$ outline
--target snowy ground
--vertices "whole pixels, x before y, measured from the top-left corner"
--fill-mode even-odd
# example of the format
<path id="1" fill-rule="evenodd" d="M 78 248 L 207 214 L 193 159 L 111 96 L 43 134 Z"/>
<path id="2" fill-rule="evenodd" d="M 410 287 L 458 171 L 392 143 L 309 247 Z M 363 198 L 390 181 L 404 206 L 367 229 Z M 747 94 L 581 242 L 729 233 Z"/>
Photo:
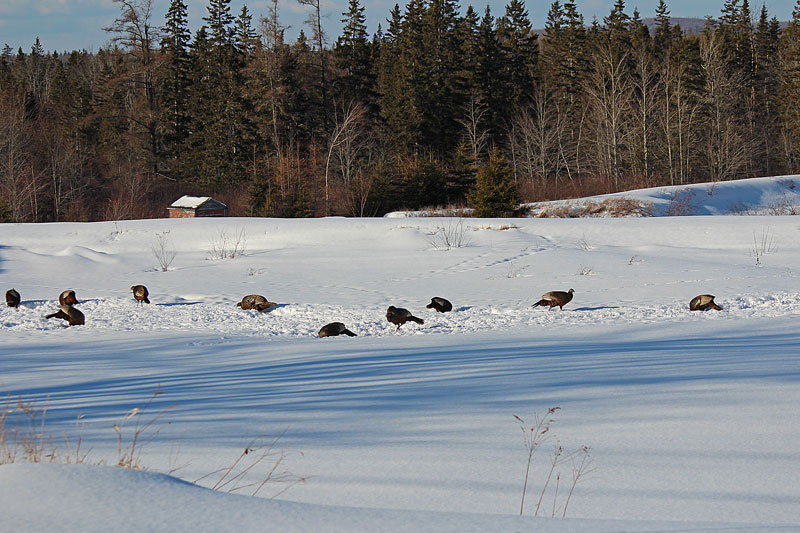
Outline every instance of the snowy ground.
<path id="1" fill-rule="evenodd" d="M 649 216 L 757 215 L 800 215 L 800 175 L 775 177 L 746 179 L 722 182 L 657 187 L 571 200 L 533 203 L 528 205 L 533 216 L 565 216 L 553 214 L 568 212 L 574 214 L 580 212 L 586 205 L 597 204 L 609 200 L 632 200 L 646 206 Z M 607 216 L 601 210 L 599 216 Z"/>
<path id="2" fill-rule="evenodd" d="M 49 433 L 74 439 L 78 415 L 89 463 L 115 464 L 119 458 L 116 425 L 161 387 L 147 414 L 167 408 L 140 449 L 142 466 L 192 481 L 231 464 L 253 438 L 275 439 L 286 455 L 279 469 L 307 479 L 270 501 L 211 492 L 158 475 L 101 467 L 18 464 L 0 467 L 0 513 L 13 530 L 102 530 L 110 519 L 94 505 L 132 519 L 123 529 L 169 529 L 196 522 L 220 530 L 253 529 L 268 521 L 281 530 L 496 530 L 595 531 L 800 529 L 800 497 L 797 405 L 800 401 L 800 281 L 800 218 L 788 216 L 718 216 L 626 219 L 466 219 L 463 223 L 464 248 L 442 249 L 441 231 L 457 231 L 458 220 L 431 218 L 280 220 L 271 219 L 157 220 L 80 224 L 0 225 L 0 289 L 17 288 L 24 302 L 19 310 L 0 308 L 0 393 L 46 402 Z M 595 470 L 577 484 L 565 520 L 533 519 L 555 444 L 571 451 L 588 444 Z M 558 405 L 551 437 L 534 455 L 523 520 L 518 517 L 527 454 L 516 415 L 528 421 Z M 543 496 L 539 517 L 561 516 L 574 465 L 566 460 Z M 67 287 L 76 291 L 87 325 L 71 328 L 43 316 L 57 310 L 56 296 Z M 234 259 L 210 260 L 208 251 L 223 233 L 246 236 L 246 254 Z M 530 307 L 544 291 L 575 288 L 575 299 L 562 311 Z M 388 304 L 407 308 L 426 321 L 397 329 L 383 317 Z M 234 304 L 254 292 L 281 304 L 268 314 L 240 310 Z M 176 256 L 168 272 L 160 271 L 151 248 L 165 231 Z M 690 297 L 711 292 L 725 310 L 698 314 L 686 310 Z M 330 321 L 342 321 L 360 336 L 317 339 L 316 330 Z M 440 315 L 424 307 L 434 295 L 451 299 L 455 312 Z M 152 305 L 136 306 L 128 287 L 147 284 Z M 768 194 L 742 194 L 738 201 L 755 205 Z M 273 496 L 288 486 L 270 483 L 258 495 Z M 126 443 L 137 417 L 123 422 Z M 213 476 L 198 481 L 212 487 Z M 176 501 L 164 511 L 157 504 Z"/>

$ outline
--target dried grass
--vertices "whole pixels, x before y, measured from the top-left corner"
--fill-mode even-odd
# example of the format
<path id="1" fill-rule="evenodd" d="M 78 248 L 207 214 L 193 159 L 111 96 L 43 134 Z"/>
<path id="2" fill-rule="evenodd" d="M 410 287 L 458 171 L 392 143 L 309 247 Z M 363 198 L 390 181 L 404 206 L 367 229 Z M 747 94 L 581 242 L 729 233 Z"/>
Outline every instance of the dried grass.
<path id="1" fill-rule="evenodd" d="M 626 217 L 646 217 L 653 216 L 653 203 L 622 197 L 614 197 L 599 201 L 569 202 L 541 208 L 532 207 L 532 216 L 539 218 L 574 218 L 607 217 L 617 218 Z"/>

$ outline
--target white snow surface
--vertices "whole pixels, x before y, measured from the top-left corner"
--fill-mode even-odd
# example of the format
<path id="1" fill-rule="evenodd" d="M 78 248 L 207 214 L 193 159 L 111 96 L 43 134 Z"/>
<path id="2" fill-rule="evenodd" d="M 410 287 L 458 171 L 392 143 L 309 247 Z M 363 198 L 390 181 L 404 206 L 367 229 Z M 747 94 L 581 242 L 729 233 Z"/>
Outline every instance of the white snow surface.
<path id="1" fill-rule="evenodd" d="M 465 247 L 444 250 L 436 233 L 449 219 L 421 218 L 280 220 L 224 218 L 0 225 L 0 288 L 20 291 L 22 307 L 0 309 L 0 393 L 47 406 L 46 427 L 55 444 L 81 436 L 87 464 L 46 463 L 0 465 L 0 531 L 276 530 L 287 531 L 800 531 L 800 416 L 800 281 L 800 218 L 789 216 L 712 216 L 610 219 L 464 219 Z M 306 479 L 297 484 L 268 483 L 252 498 L 252 487 L 231 494 L 208 490 L 245 447 L 256 438 L 272 439 L 285 456 L 278 469 Z M 518 416 L 529 423 L 557 405 L 550 438 L 533 456 L 523 518 L 518 517 L 527 458 Z M 564 520 L 562 515 L 575 463 L 561 462 L 543 494 L 538 517 L 534 516 L 557 444 L 570 451 L 589 445 L 594 470 L 576 483 Z M 113 468 L 119 459 L 117 426 L 123 425 L 123 448 L 135 425 L 164 410 L 137 447 L 143 472 Z M 74 288 L 87 325 L 71 327 L 43 316 L 56 311 L 59 292 Z M 244 256 L 212 261 L 208 252 L 222 235 L 246 235 Z M 531 307 L 545 291 L 575 289 L 575 298 L 561 310 Z M 426 322 L 395 327 L 383 318 L 388 305 L 407 308 Z M 254 292 L 280 304 L 270 312 L 243 311 L 234 304 Z M 176 258 L 163 272 L 151 249 L 165 231 Z M 700 293 L 714 294 L 723 311 L 689 312 L 688 300 Z M 320 326 L 341 321 L 358 337 L 317 338 Z M 424 307 L 434 295 L 450 299 L 455 311 L 441 315 Z M 128 287 L 142 283 L 149 288 L 151 305 L 137 305 Z M 769 194 L 743 192 L 739 202 L 756 205 Z M 260 466 L 242 479 L 256 484 L 266 476 Z M 13 411 L 5 422 L 9 431 L 25 418 Z M 123 419 L 152 399 L 143 416 Z"/>
<path id="2" fill-rule="evenodd" d="M 769 215 L 800 215 L 800 176 L 795 175 L 776 177 L 763 177 L 720 182 L 664 186 L 589 197 L 573 200 L 562 200 L 527 204 L 533 216 L 555 209 L 566 207 L 573 212 L 577 211 L 588 204 L 595 204 L 611 199 L 627 199 L 639 202 L 650 207 L 650 216 Z"/>

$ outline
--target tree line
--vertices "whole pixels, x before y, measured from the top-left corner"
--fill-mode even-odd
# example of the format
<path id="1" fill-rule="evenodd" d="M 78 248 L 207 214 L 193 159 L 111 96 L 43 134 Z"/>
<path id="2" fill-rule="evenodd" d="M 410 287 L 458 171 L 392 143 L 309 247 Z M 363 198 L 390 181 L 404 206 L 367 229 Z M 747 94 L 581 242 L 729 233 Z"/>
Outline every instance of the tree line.
<path id="1" fill-rule="evenodd" d="M 109 28 L 110 44 L 96 52 L 46 53 L 37 39 L 28 53 L 5 46 L 0 57 L 0 220 L 20 222 L 119 219 L 164 216 L 166 206 L 181 194 L 212 195 L 228 204 L 234 215 L 296 217 L 333 215 L 372 216 L 398 209 L 472 205 L 485 214 L 511 215 L 514 203 L 618 191 L 632 188 L 794 173 L 800 168 L 800 0 L 785 28 L 763 7 L 753 14 L 747 0 L 724 0 L 718 18 L 707 17 L 703 31 L 691 33 L 671 23 L 669 7 L 660 0 L 651 32 L 637 11 L 627 14 L 624 0 L 617 0 L 607 17 L 586 24 L 574 1 L 553 1 L 541 32 L 536 32 L 522 0 L 510 0 L 503 13 L 462 9 L 456 0 L 410 0 L 402 9 L 398 3 L 370 37 L 360 0 L 350 0 L 340 35 L 333 42 L 323 27 L 319 0 L 297 0 L 308 7 L 309 19 L 297 39 L 287 42 L 276 0 L 256 22 L 246 6 L 234 16 L 227 0 L 209 0 L 203 26 L 192 34 L 188 26 L 186 1 L 173 0 L 163 21 L 155 21 L 151 0 L 115 0 L 121 11 Z"/>

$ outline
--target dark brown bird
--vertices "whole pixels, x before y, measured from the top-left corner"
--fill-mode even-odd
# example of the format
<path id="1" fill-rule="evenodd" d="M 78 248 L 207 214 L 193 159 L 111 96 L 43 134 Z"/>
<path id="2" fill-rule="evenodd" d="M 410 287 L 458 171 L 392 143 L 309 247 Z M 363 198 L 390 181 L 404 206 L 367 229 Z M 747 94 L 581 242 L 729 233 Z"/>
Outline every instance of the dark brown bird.
<path id="1" fill-rule="evenodd" d="M 264 296 L 252 294 L 254 295 L 248 295 L 243 298 L 241 302 L 237 303 L 236 306 L 246 310 L 249 309 L 255 309 L 261 312 L 269 309 L 269 308 L 277 305 L 277 303 L 268 301 Z"/>
<path id="2" fill-rule="evenodd" d="M 21 300 L 20 295 L 16 290 L 12 288 L 6 292 L 6 302 L 9 307 L 18 308 Z"/>
<path id="3" fill-rule="evenodd" d="M 339 322 L 333 322 L 324 326 L 319 330 L 318 335 L 320 337 L 328 337 L 337 336 L 343 334 L 349 336 L 356 336 L 356 334 L 349 330 L 343 323 Z"/>
<path id="4" fill-rule="evenodd" d="M 60 294 L 59 299 L 59 303 L 61 306 L 66 305 L 74 305 L 79 303 L 76 297 L 75 290 L 65 290 Z"/>
<path id="5" fill-rule="evenodd" d="M 389 322 L 397 325 L 397 329 L 408 321 L 413 321 L 421 325 L 424 324 L 424 320 L 414 316 L 407 309 L 401 308 L 397 308 L 393 306 L 389 306 L 386 313 L 386 317 Z"/>
<path id="6" fill-rule="evenodd" d="M 714 302 L 714 295 L 704 294 L 695 297 L 690 301 L 689 306 L 690 310 L 695 311 L 705 311 L 709 309 L 714 309 L 719 311 L 723 309 Z"/>
<path id="7" fill-rule="evenodd" d="M 143 285 L 135 285 L 130 288 L 136 301 L 139 306 L 143 302 L 149 304 L 151 303 L 148 298 L 149 294 L 148 289 Z"/>
<path id="8" fill-rule="evenodd" d="M 442 313 L 452 311 L 452 304 L 447 299 L 439 297 L 433 297 L 430 304 L 425 307 L 429 309 L 434 309 L 438 312 Z"/>
<path id="9" fill-rule="evenodd" d="M 58 318 L 68 321 L 69 326 L 80 325 L 84 325 L 85 321 L 85 317 L 81 311 L 71 305 L 60 305 L 60 310 L 57 312 L 52 314 L 46 315 L 45 319 Z"/>
<path id="10" fill-rule="evenodd" d="M 556 306 L 563 310 L 563 305 L 565 305 L 571 301 L 573 297 L 574 289 L 570 288 L 567 292 L 561 291 L 550 291 L 543 294 L 542 299 L 533 305 L 533 307 L 540 306 L 549 306 L 549 310 Z"/>

